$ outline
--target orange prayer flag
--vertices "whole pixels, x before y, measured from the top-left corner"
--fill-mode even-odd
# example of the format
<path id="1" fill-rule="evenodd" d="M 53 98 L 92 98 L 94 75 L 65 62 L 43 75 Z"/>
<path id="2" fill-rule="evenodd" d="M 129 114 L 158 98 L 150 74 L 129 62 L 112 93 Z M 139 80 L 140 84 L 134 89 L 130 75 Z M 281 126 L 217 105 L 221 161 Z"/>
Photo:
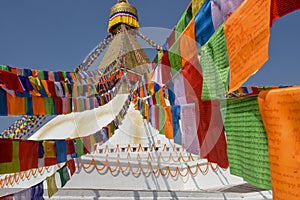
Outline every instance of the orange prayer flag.
<path id="1" fill-rule="evenodd" d="M 165 124 L 164 128 L 165 136 L 169 139 L 174 139 L 173 129 L 172 120 L 172 110 L 171 112 L 172 107 L 170 106 L 166 106 L 168 107 L 164 107 L 165 115 Z"/>
<path id="2" fill-rule="evenodd" d="M 38 77 L 38 70 L 33 70 L 32 68 L 31 73 L 32 71 L 32 76 L 34 77 Z"/>
<path id="3" fill-rule="evenodd" d="M 45 115 L 46 113 L 46 111 L 44 103 L 44 99 L 43 97 L 33 96 L 32 95 L 32 99 L 33 111 L 34 115 Z"/>
<path id="4" fill-rule="evenodd" d="M 8 114 L 11 115 L 22 115 L 26 114 L 25 109 L 25 98 L 21 97 L 13 96 L 7 93 L 6 95 L 7 99 L 7 104 Z"/>
<path id="5" fill-rule="evenodd" d="M 230 68 L 230 85 L 229 92 L 232 92 L 236 90 L 252 75 L 258 71 L 268 58 L 268 46 L 270 34 L 270 29 L 269 25 L 270 17 L 270 0 L 246 0 L 228 19 L 225 23 L 224 30 L 226 37 Z"/>
<path id="6" fill-rule="evenodd" d="M 276 89 L 260 92 L 258 101 L 263 122 L 267 133 L 268 141 L 269 155 L 272 186 L 273 195 L 274 199 L 283 199 L 296 200 L 300 199 L 300 130 L 299 126 L 300 118 L 300 86 L 297 87 L 281 89 Z"/>
<path id="7" fill-rule="evenodd" d="M 41 80 L 41 82 L 48 97 L 51 97 L 52 96 L 49 90 L 48 85 L 46 80 Z"/>
<path id="8" fill-rule="evenodd" d="M 165 107 L 166 106 L 166 102 L 164 96 L 165 93 L 163 89 L 161 89 L 157 92 L 159 92 L 159 99 L 161 106 Z"/>
<path id="9" fill-rule="evenodd" d="M 179 51 L 181 58 L 182 66 L 185 66 L 185 63 L 190 60 L 196 55 L 198 55 L 197 43 L 195 37 L 196 39 L 195 32 L 195 22 L 194 18 L 193 18 L 185 29 L 180 37 L 179 42 Z"/>

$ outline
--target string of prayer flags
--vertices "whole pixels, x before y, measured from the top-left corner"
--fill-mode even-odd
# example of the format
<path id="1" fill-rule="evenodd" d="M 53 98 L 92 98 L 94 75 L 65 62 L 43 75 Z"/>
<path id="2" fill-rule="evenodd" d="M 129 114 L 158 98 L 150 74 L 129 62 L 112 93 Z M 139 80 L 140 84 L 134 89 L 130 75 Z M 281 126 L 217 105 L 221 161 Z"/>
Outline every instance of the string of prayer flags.
<path id="1" fill-rule="evenodd" d="M 270 34 L 270 0 L 254 0 L 256 1 L 246 0 L 226 21 L 224 27 L 224 31 L 226 38 L 230 68 L 230 81 L 229 94 L 237 89 L 252 75 L 260 69 L 263 64 L 268 60 L 268 46 Z"/>
<path id="2" fill-rule="evenodd" d="M 4 200 L 37 200 L 41 200 L 45 199 L 43 197 L 44 191 L 43 186 L 43 182 L 42 182 L 27 189 L 21 191 L 14 194 L 11 194 L 6 196 L 2 196 L 1 199 Z"/>
<path id="3" fill-rule="evenodd" d="M 15 139 L 28 138 L 31 134 L 31 132 L 38 128 L 45 120 L 47 118 L 44 116 L 31 116 L 25 115 L 23 116 L 17 120 L 6 129 L 0 134 L 2 138 L 8 138 Z"/>
<path id="4" fill-rule="evenodd" d="M 267 189 L 271 189 L 270 166 L 268 151 L 268 142 L 267 137 L 259 111 L 257 96 L 251 96 L 243 98 L 231 98 L 226 100 L 226 107 L 222 109 L 222 114 L 223 114 L 228 146 L 228 155 L 230 167 L 230 173 L 241 177 L 249 183 L 257 187 Z"/>
<path id="5" fill-rule="evenodd" d="M 14 173 L 17 172 L 24 171 L 35 168 L 49 166 L 65 162 L 69 159 L 79 157 L 88 153 L 94 152 L 98 143 L 102 144 L 108 140 L 108 138 L 112 136 L 114 132 L 118 127 L 121 122 L 119 118 L 123 119 L 129 107 L 131 100 L 130 94 L 128 98 L 122 108 L 114 120 L 97 132 L 93 134 L 80 138 L 61 140 L 28 141 L 26 140 L 0 139 L 0 152 L 4 156 L 1 156 L 0 161 L 0 174 Z"/>
<path id="6" fill-rule="evenodd" d="M 218 99 L 222 97 L 228 90 L 228 77 L 229 67 L 228 56 L 227 52 L 226 41 L 222 25 L 212 36 L 206 44 L 199 49 L 199 60 L 202 68 L 203 74 L 202 99 L 203 100 Z"/>
<path id="7" fill-rule="evenodd" d="M 0 114 L 5 115 L 49 115 L 66 114 L 72 112 L 80 112 L 89 109 L 93 109 L 99 106 L 105 105 L 109 102 L 116 96 L 122 85 L 122 81 L 119 81 L 114 87 L 113 89 L 96 97 L 92 96 L 91 97 L 85 96 L 77 98 L 77 97 L 72 98 L 70 97 L 63 98 L 63 97 L 24 96 L 16 96 L 13 91 L 6 91 L 0 88 L 0 98 L 3 102 L 0 106 Z"/>
<path id="8" fill-rule="evenodd" d="M 259 95 L 258 102 L 259 100 L 259 107 L 264 126 L 267 133 L 271 175 L 272 185 L 272 190 L 274 199 L 288 199 L 295 200 L 300 198 L 300 176 L 299 172 L 300 166 L 300 153 L 299 126 L 300 116 L 299 112 L 300 104 L 300 86 L 262 91 Z"/>

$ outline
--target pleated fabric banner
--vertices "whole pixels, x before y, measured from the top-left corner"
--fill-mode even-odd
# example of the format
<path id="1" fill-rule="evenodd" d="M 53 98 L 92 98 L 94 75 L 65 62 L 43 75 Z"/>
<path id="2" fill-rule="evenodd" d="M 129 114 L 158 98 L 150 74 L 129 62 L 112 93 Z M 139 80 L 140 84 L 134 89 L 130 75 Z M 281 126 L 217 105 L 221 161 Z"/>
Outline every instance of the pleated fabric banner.
<path id="1" fill-rule="evenodd" d="M 228 78 L 229 66 L 227 50 L 226 43 L 225 35 L 223 30 L 224 26 L 221 26 L 203 47 L 200 48 L 199 53 L 199 58 L 203 73 L 202 101 L 203 100 L 218 99 L 222 97 L 228 90 Z"/>
<path id="2" fill-rule="evenodd" d="M 230 173 L 242 177 L 244 180 L 257 187 L 267 189 L 271 189 L 270 168 L 268 153 L 268 143 L 266 134 L 259 111 L 257 96 L 251 97 L 227 99 L 227 104 L 225 109 L 222 109 L 223 117 L 225 117 L 225 127 L 228 145 L 228 155 L 230 167 Z"/>
<path id="3" fill-rule="evenodd" d="M 268 91 L 264 91 L 259 94 L 259 105 L 264 125 L 266 128 L 268 138 L 269 152 L 270 165 L 272 184 L 273 197 L 277 200 L 300 200 L 300 130 L 299 126 L 300 118 L 300 86 L 282 89 L 275 89 Z"/>
<path id="4" fill-rule="evenodd" d="M 232 92 L 238 89 L 247 79 L 261 68 L 268 58 L 268 48 L 270 33 L 270 7 L 271 3 L 270 0 L 246 0 L 225 22 L 224 30 L 226 38 L 230 67 L 230 85 L 229 92 Z"/>

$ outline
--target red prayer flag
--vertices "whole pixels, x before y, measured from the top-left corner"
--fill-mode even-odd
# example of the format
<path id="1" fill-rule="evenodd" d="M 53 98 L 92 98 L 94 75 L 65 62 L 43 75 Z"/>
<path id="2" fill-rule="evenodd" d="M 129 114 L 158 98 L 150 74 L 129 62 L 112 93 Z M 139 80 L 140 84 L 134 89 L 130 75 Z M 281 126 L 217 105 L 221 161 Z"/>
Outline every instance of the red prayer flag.
<path id="1" fill-rule="evenodd" d="M 19 143 L 19 153 L 20 167 L 20 171 L 25 171 L 34 168 L 38 168 L 38 160 L 39 154 L 38 150 L 39 146 L 39 142 L 34 141 L 22 140 Z"/>
<path id="2" fill-rule="evenodd" d="M 0 147 L 1 145 L 0 152 L 0 163 L 12 162 L 12 158 L 13 148 L 12 140 L 8 139 L 1 139 L 0 142 Z"/>
<path id="3" fill-rule="evenodd" d="M 272 0 L 271 3 L 271 14 L 270 19 L 271 17 L 270 25 L 272 26 L 273 23 L 279 18 L 285 15 L 298 9 L 300 9 L 300 1 L 298 0 Z"/>

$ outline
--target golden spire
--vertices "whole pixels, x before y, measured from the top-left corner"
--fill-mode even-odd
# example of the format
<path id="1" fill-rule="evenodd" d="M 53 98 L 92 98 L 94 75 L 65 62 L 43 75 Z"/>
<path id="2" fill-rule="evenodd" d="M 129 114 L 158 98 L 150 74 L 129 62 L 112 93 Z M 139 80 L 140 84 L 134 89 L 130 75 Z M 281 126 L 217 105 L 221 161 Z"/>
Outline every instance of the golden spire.
<path id="1" fill-rule="evenodd" d="M 129 27 L 137 28 L 139 27 L 138 20 L 138 15 L 137 10 L 134 6 L 129 3 L 128 4 L 128 0 L 118 0 L 118 4 L 117 2 L 110 10 L 110 17 L 108 29 L 108 32 L 112 32 L 115 27 L 119 24 L 125 24 L 131 26 Z"/>
<path id="2" fill-rule="evenodd" d="M 119 2 L 112 7 L 110 11 L 110 17 L 114 14 L 118 12 L 128 12 L 134 15 L 134 16 L 138 17 L 137 11 L 135 7 L 127 2 L 129 1 L 127 0 L 119 0 Z"/>

